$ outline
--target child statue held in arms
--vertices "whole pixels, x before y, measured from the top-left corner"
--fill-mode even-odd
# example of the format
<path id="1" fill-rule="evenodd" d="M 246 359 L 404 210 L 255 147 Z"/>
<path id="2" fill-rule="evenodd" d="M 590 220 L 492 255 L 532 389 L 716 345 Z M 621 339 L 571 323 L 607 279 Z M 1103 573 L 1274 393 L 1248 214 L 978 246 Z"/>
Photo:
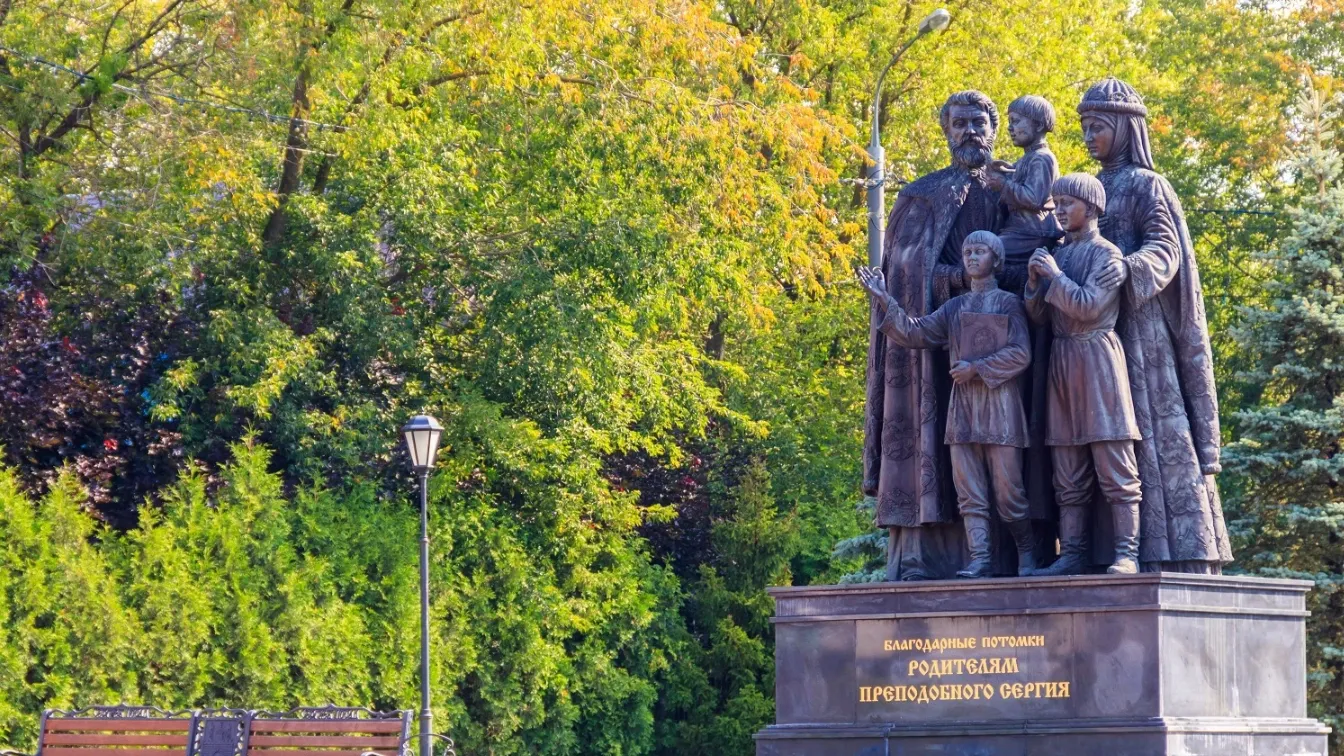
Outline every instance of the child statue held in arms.
<path id="1" fill-rule="evenodd" d="M 1115 557 L 1107 572 L 1130 574 L 1138 571 L 1139 510 L 1142 494 L 1133 441 L 1140 439 L 1129 383 L 1125 354 L 1115 328 L 1121 305 L 1121 291 L 1108 273 L 1123 264 L 1121 251 L 1098 233 L 1098 219 L 1106 205 L 1106 193 L 1100 181 L 1089 174 L 1075 173 L 1060 178 L 1053 186 L 1056 217 L 1067 233 L 1067 242 L 1052 255 L 1038 248 L 1031 259 L 1025 293 L 1027 309 L 1034 321 L 1051 323 L 1053 335 L 1048 377 L 1046 446 L 1050 446 L 1056 499 L 1060 513 L 1060 558 L 1037 574 L 1058 575 L 1083 573 L 1089 566 L 1087 556 L 1087 512 L 1092 503 L 1094 484 L 1098 484 L 1114 519 Z"/>
<path id="2" fill-rule="evenodd" d="M 864 287 L 885 314 L 879 330 L 894 343 L 905 348 L 949 348 L 953 383 L 944 440 L 950 448 L 953 477 L 972 561 L 957 575 L 970 578 L 991 577 L 990 501 L 1010 531 L 1018 553 L 1019 576 L 1032 574 L 1035 568 L 1029 508 L 1022 478 L 1022 449 L 1028 446 L 1027 423 L 1016 378 L 1030 365 L 1031 357 L 1026 315 L 1021 298 L 997 287 L 996 274 L 1004 263 L 1004 249 L 999 237 L 987 231 L 976 231 L 967 236 L 962 246 L 963 268 L 971 291 L 951 299 L 927 316 L 912 319 L 888 292 L 880 269 L 859 267 L 859 277 Z"/>
<path id="3" fill-rule="evenodd" d="M 1015 165 L 999 160 L 993 161 L 985 175 L 987 185 L 998 192 L 1008 216 L 999 233 L 1006 255 L 1003 272 L 999 276 L 1001 286 L 1016 294 L 1021 294 L 1028 275 L 1028 262 L 1036 248 L 1054 248 L 1062 232 L 1053 214 L 1051 188 L 1060 175 L 1058 163 L 1047 142 L 1047 136 L 1055 129 L 1056 115 L 1052 105 L 1041 96 L 1025 95 L 1012 102 L 1008 109 L 1008 130 L 1013 143 L 1024 150 L 1023 156 Z"/>

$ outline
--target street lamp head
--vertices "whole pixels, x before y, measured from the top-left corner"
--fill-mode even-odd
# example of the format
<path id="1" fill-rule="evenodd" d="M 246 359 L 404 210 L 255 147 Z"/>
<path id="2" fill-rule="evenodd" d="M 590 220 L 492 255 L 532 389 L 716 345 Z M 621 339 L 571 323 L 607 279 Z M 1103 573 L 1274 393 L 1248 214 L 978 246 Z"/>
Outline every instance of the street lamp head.
<path id="1" fill-rule="evenodd" d="M 923 35 L 932 32 L 940 32 L 945 30 L 950 26 L 951 18 L 950 13 L 945 9 L 941 8 L 934 11 L 922 20 L 918 27 L 918 34 Z"/>
<path id="2" fill-rule="evenodd" d="M 443 427 L 433 417 L 426 415 L 416 415 L 402 429 L 412 466 L 416 473 L 425 474 L 433 467 Z"/>

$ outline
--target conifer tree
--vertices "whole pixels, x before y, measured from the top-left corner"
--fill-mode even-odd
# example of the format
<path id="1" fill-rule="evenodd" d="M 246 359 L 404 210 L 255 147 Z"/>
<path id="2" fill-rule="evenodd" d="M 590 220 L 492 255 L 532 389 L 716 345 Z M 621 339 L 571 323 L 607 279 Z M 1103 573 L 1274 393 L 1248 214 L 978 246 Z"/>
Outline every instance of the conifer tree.
<path id="1" fill-rule="evenodd" d="M 1312 89 L 1303 94 L 1297 107 L 1302 136 L 1294 168 L 1301 196 L 1292 214 L 1293 232 L 1262 257 L 1272 274 L 1265 306 L 1249 308 L 1238 339 L 1257 357 L 1257 367 L 1248 378 L 1261 391 L 1258 403 L 1237 414 L 1241 439 L 1227 449 L 1225 485 L 1237 548 L 1237 568 L 1261 575 L 1315 580 L 1316 589 L 1309 594 L 1309 693 L 1313 713 L 1339 730 L 1344 719 L 1344 579 L 1344 457 L 1340 453 L 1344 438 L 1344 186 L 1341 155 L 1334 126 L 1339 105 Z"/>
<path id="2" fill-rule="evenodd" d="M 853 570 L 844 574 L 839 581 L 843 584 L 873 582 L 879 582 L 886 579 L 887 543 L 888 532 L 886 528 L 875 527 L 860 534 L 844 539 L 837 543 L 833 551 L 833 558 L 842 563 L 851 566 Z M 866 495 L 857 507 L 865 518 L 870 518 L 875 514 L 876 498 Z"/>
<path id="3" fill-rule="evenodd" d="M 797 518 L 780 512 L 771 493 L 770 475 L 760 459 L 749 460 L 736 484 L 715 498 L 710 534 L 714 557 L 699 568 L 697 580 L 690 584 L 686 604 L 687 626 L 697 643 L 691 648 L 713 691 L 696 699 L 668 701 L 668 712 L 679 720 L 671 730 L 669 752 L 729 756 L 752 752 L 752 734 L 772 721 L 774 681 L 773 634 L 768 620 L 773 613 L 773 600 L 766 592 L 767 587 L 791 585 L 790 560 L 799 554 Z"/>

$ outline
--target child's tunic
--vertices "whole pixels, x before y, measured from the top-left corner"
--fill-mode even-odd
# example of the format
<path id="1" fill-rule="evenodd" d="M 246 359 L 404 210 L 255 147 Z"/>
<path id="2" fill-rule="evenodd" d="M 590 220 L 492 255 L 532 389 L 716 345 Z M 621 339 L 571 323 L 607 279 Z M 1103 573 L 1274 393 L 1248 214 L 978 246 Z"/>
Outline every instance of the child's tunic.
<path id="1" fill-rule="evenodd" d="M 966 312 L 1007 315 L 1009 324 L 1007 344 L 994 353 L 974 361 L 980 377 L 964 383 L 953 383 L 944 438 L 946 444 L 991 444 L 1026 448 L 1028 444 L 1027 423 L 1018 386 L 1014 379 L 1030 365 L 1031 356 L 1025 311 L 1020 297 L 1001 289 L 990 279 L 987 290 L 971 292 L 954 297 L 928 316 L 912 319 L 891 300 L 880 330 L 898 344 L 910 348 L 948 348 L 952 365 L 961 360 L 965 349 L 961 341 L 960 314 Z"/>
<path id="2" fill-rule="evenodd" d="M 1102 441 L 1139 440 L 1123 348 L 1115 328 L 1121 305 L 1120 287 L 1104 290 L 1096 285 L 1096 278 L 1109 267 L 1120 265 L 1122 257 L 1118 248 L 1093 231 L 1053 251 L 1062 275 L 1051 281 L 1041 280 L 1026 289 L 1026 308 L 1035 322 L 1051 322 L 1054 337 L 1050 357 L 1047 408 L 1048 427 L 1045 443 L 1049 446 L 1077 446 Z"/>
<path id="3" fill-rule="evenodd" d="M 1053 215 L 1052 185 L 1061 176 L 1056 158 L 1043 140 L 1026 148 L 1025 154 L 1014 166 L 1014 172 L 1005 179 L 1000 198 L 1008 217 L 998 233 L 1005 247 L 1004 271 L 999 276 L 1001 285 L 1014 293 L 1021 293 L 1026 280 L 1026 264 L 1037 247 L 1052 248 L 1063 233 Z"/>

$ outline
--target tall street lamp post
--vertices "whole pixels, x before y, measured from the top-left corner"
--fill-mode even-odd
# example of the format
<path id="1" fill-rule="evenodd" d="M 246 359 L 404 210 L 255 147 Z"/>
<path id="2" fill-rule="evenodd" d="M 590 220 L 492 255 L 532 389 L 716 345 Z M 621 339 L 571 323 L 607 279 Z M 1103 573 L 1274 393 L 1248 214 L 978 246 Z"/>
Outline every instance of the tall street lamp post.
<path id="1" fill-rule="evenodd" d="M 432 715 L 430 707 L 429 603 L 429 546 L 427 500 L 428 478 L 434 464 L 443 428 L 434 418 L 426 415 L 416 415 L 402 429 L 413 470 L 419 477 L 421 525 L 420 560 L 421 634 L 421 679 L 420 756 L 432 756 Z"/>
<path id="2" fill-rule="evenodd" d="M 952 18 L 946 9 L 938 9 L 923 19 L 918 26 L 917 34 L 896 51 L 882 71 L 874 90 L 871 112 L 871 137 L 867 152 L 872 163 L 866 183 L 868 206 L 868 265 L 880 269 L 883 255 L 885 218 L 885 156 L 880 137 L 880 121 L 881 93 L 887 73 L 914 43 L 931 32 L 944 31 L 950 24 Z"/>

